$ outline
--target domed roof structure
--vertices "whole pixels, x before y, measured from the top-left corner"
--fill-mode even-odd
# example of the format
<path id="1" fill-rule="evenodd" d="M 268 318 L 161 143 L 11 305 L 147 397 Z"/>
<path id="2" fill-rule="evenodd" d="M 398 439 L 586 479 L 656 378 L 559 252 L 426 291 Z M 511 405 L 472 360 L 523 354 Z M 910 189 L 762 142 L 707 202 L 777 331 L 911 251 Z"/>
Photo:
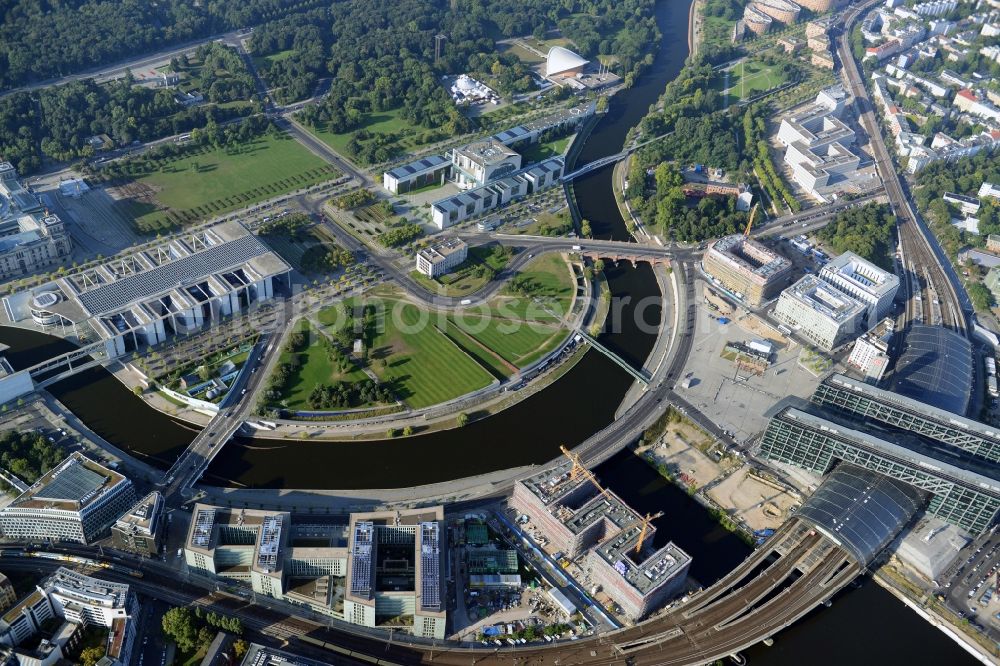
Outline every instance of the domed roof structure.
<path id="1" fill-rule="evenodd" d="M 590 62 L 577 54 L 563 47 L 555 46 L 550 49 L 546 58 L 546 77 L 556 75 L 572 70 L 581 69 Z"/>

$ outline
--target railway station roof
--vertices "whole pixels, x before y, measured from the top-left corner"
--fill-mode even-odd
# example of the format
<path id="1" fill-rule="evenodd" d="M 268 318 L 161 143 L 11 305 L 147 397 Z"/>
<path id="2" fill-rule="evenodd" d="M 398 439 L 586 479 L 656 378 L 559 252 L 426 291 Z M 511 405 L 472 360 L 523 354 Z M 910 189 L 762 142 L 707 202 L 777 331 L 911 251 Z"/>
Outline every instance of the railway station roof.
<path id="1" fill-rule="evenodd" d="M 921 508 L 924 501 L 923 493 L 908 484 L 849 463 L 840 463 L 823 482 L 812 496 L 805 501 L 797 514 L 799 519 L 812 525 L 841 545 L 862 565 L 867 565 L 886 547 Z"/>
<path id="2" fill-rule="evenodd" d="M 962 416 L 966 415 L 972 389 L 972 352 L 970 342 L 959 334 L 939 326 L 913 325 L 903 340 L 903 352 L 897 362 L 893 389 L 896 393 Z"/>

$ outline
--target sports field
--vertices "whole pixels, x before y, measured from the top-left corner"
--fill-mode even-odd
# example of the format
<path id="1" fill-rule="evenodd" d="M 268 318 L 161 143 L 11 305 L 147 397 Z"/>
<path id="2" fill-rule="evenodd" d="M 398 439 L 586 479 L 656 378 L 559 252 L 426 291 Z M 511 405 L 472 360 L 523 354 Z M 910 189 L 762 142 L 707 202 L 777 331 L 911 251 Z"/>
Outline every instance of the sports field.
<path id="1" fill-rule="evenodd" d="M 414 409 L 444 402 L 487 386 L 493 381 L 493 377 L 436 327 L 437 318 L 413 304 L 384 299 L 386 314 L 383 325 L 377 330 L 370 352 L 371 368 L 383 382 L 390 383 L 397 395 Z"/>
<path id="2" fill-rule="evenodd" d="M 136 226 L 141 233 L 149 233 L 210 217 L 294 190 L 331 179 L 338 175 L 335 169 L 285 135 L 275 136 L 268 135 L 252 142 L 231 147 L 214 149 L 209 147 L 176 159 L 150 162 L 148 173 L 122 189 L 134 195 L 130 205 Z"/>
<path id="3" fill-rule="evenodd" d="M 738 63 L 729 70 L 730 74 L 729 94 L 740 101 L 748 99 L 755 95 L 783 84 L 787 81 L 787 77 L 776 67 L 766 65 L 751 58 Z"/>

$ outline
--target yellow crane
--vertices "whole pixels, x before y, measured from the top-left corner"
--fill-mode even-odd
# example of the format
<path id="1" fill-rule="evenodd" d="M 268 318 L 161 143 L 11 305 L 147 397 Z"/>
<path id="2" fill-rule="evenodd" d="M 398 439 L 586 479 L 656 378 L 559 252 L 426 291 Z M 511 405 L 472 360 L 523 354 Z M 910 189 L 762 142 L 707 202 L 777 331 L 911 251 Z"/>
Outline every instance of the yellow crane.
<path id="1" fill-rule="evenodd" d="M 754 204 L 749 217 L 748 222 L 743 234 L 745 237 L 749 236 L 758 208 L 759 204 Z"/>
<path id="2" fill-rule="evenodd" d="M 582 477 L 590 481 L 605 498 L 610 500 L 612 499 L 608 491 L 602 487 L 593 473 L 583 465 L 578 454 L 574 453 L 561 444 L 560 450 L 572 463 L 572 467 L 570 471 L 570 479 L 576 479 Z"/>
<path id="3" fill-rule="evenodd" d="M 662 511 L 660 511 L 655 514 L 648 514 L 644 517 L 642 517 L 626 526 L 621 531 L 623 532 L 637 525 L 641 525 L 641 529 L 638 541 L 634 551 L 636 554 L 640 553 L 644 542 L 648 536 L 649 525 L 654 520 L 664 515 Z"/>

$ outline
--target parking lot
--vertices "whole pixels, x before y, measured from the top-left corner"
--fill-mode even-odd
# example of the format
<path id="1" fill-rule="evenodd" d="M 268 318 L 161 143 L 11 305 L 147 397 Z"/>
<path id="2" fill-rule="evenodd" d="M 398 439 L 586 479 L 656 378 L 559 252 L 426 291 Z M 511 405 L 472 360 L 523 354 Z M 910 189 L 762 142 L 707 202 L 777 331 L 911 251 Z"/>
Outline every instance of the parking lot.
<path id="1" fill-rule="evenodd" d="M 952 563 L 935 583 L 938 595 L 944 597 L 946 605 L 963 619 L 968 619 L 971 626 L 986 633 L 994 640 L 1000 641 L 1000 596 L 996 592 L 1000 562 L 1000 535 L 995 535 L 995 527 L 987 533 L 972 541 L 959 552 Z"/>

